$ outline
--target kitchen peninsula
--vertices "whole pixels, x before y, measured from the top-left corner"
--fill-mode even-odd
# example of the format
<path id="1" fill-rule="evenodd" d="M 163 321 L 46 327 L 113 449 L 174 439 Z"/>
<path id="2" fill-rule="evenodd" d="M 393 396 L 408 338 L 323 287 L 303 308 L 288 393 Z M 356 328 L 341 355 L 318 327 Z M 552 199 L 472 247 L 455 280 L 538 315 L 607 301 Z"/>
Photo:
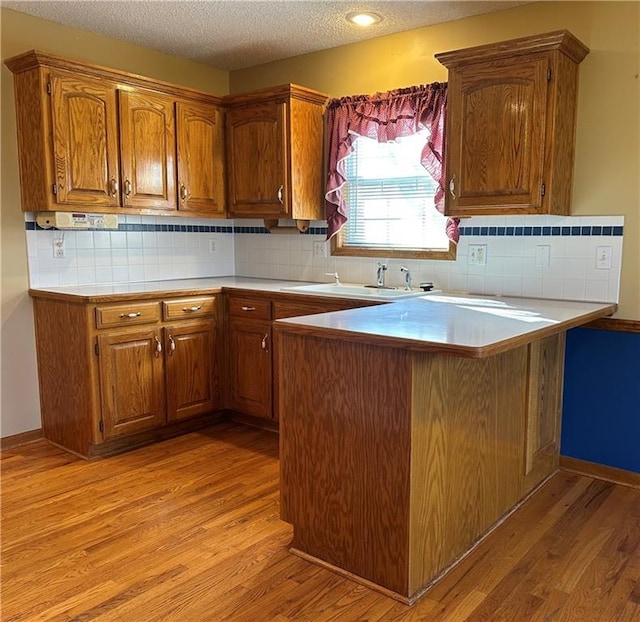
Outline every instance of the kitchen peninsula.
<path id="1" fill-rule="evenodd" d="M 436 294 L 383 306 L 281 320 L 274 323 L 280 421 L 281 517 L 295 527 L 291 551 L 409 604 L 558 469 L 565 331 L 616 311 L 613 304 Z"/>

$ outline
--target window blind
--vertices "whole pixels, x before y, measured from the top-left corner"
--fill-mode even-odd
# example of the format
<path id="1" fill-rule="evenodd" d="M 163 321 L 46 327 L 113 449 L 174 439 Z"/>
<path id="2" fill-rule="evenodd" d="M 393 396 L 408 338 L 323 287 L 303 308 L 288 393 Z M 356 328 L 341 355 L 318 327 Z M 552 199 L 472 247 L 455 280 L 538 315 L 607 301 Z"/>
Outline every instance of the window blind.
<path id="1" fill-rule="evenodd" d="M 354 143 L 354 151 L 346 160 L 346 178 L 345 193 L 350 216 L 344 228 L 344 243 L 349 246 L 383 248 L 416 249 L 448 249 L 449 243 L 445 230 L 446 218 L 435 209 L 434 200 L 436 185 L 420 163 L 420 155 L 428 136 L 423 132 L 388 143 L 379 143 L 373 139 L 359 136 Z"/>

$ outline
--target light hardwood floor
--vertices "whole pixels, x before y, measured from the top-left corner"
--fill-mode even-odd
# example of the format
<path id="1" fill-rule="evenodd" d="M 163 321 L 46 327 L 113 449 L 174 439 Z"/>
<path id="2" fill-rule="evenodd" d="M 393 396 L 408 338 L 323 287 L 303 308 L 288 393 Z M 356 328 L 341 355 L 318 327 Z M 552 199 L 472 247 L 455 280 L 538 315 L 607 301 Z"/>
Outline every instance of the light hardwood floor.
<path id="1" fill-rule="evenodd" d="M 183 622 L 389 621 L 578 622 L 640 622 L 640 491 L 560 472 L 451 573 L 411 608 L 287 553 L 292 528 L 279 520 L 277 437 L 271 433 L 226 422 L 202 431 L 89 464 L 42 441 L 2 452 L 2 622 L 72 621 Z"/>

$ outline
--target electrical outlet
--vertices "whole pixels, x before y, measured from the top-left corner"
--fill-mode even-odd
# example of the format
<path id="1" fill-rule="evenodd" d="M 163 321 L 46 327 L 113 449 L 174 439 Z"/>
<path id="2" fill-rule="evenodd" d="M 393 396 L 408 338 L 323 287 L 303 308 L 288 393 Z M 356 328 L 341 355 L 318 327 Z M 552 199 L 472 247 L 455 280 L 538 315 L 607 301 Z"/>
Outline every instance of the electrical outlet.
<path id="1" fill-rule="evenodd" d="M 216 251 L 216 241 L 214 238 L 210 238 L 212 239 L 209 239 L 209 252 L 211 253 L 215 253 Z"/>
<path id="2" fill-rule="evenodd" d="M 596 269 L 603 270 L 611 270 L 612 266 L 612 246 L 597 246 L 596 251 Z"/>
<path id="3" fill-rule="evenodd" d="M 539 268 L 548 268 L 550 263 L 550 245 L 536 245 L 535 266 Z"/>
<path id="4" fill-rule="evenodd" d="M 468 261 L 469 265 L 486 265 L 487 244 L 478 245 L 470 244 L 469 247 Z"/>
<path id="5" fill-rule="evenodd" d="M 327 242 L 323 241 L 313 241 L 313 257 L 328 257 L 327 250 Z"/>
<path id="6" fill-rule="evenodd" d="M 54 258 L 65 258 L 65 248 L 64 239 L 60 238 L 61 239 L 53 239 L 53 254 Z"/>

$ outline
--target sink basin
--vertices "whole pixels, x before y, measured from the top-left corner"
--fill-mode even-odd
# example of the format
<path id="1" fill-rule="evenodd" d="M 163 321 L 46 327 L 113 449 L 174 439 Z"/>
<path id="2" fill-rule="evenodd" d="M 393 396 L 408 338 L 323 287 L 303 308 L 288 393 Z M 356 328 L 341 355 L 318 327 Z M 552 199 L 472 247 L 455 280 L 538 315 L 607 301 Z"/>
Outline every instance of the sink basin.
<path id="1" fill-rule="evenodd" d="M 410 292 L 400 288 L 396 289 L 388 289 L 372 287 L 359 284 L 351 284 L 320 283 L 316 284 L 284 287 L 282 290 L 308 294 L 354 298 L 372 300 L 396 300 L 422 296 L 429 293 L 419 289 L 412 289 Z"/>

